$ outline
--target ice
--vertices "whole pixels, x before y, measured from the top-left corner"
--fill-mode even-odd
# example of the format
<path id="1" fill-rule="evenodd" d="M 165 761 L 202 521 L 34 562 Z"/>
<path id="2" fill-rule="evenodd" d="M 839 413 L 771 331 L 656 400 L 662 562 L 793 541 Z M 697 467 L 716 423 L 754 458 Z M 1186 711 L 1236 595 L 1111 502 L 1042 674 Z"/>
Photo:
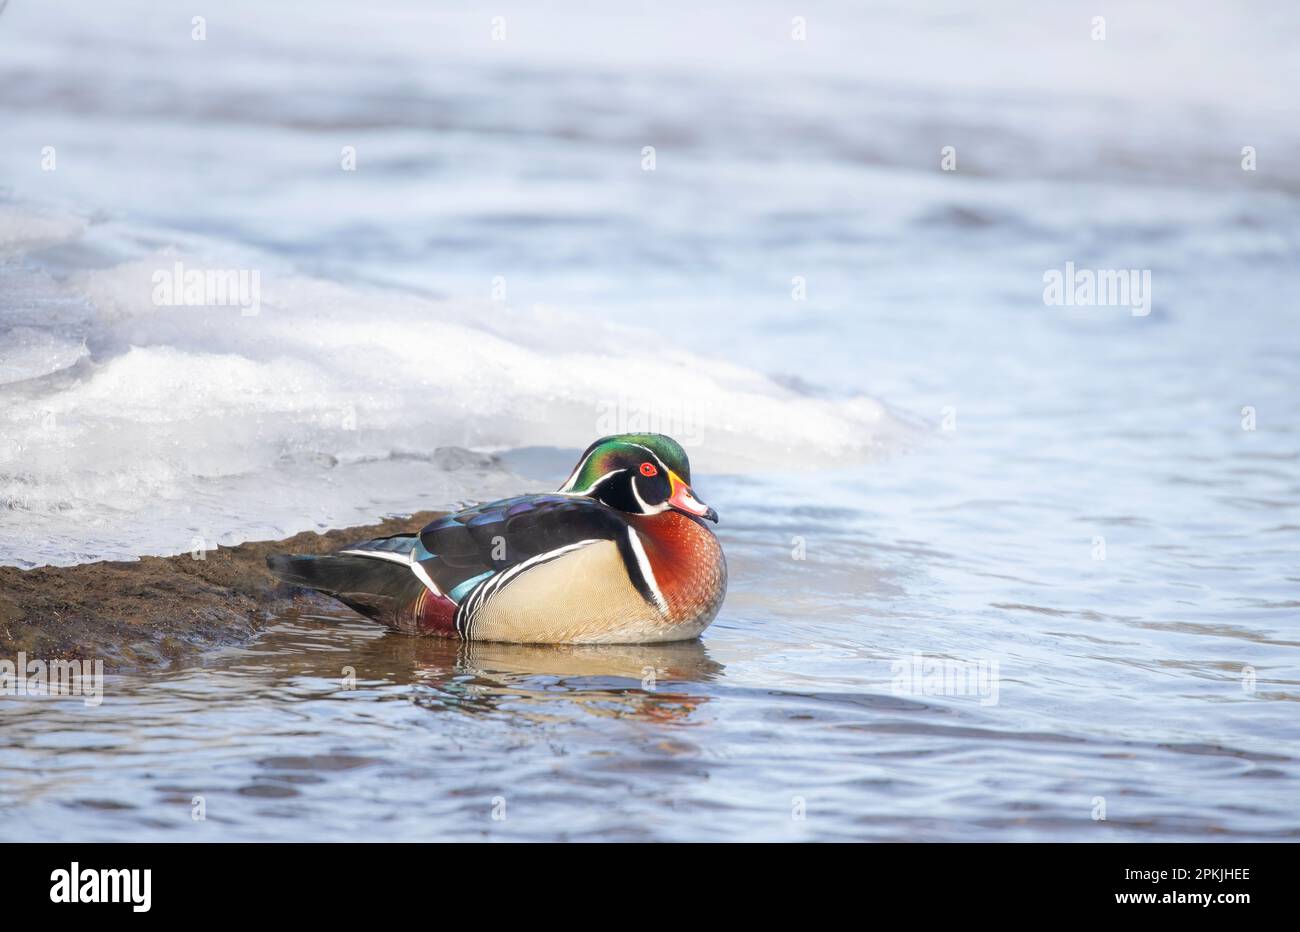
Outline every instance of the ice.
<path id="1" fill-rule="evenodd" d="M 40 302 L 7 300 L 0 305 L 0 499 L 11 514 L 0 536 L 0 559 L 27 564 L 188 551 L 194 539 L 229 542 L 520 491 L 520 479 L 496 463 L 448 454 L 454 448 L 496 451 L 533 447 L 579 450 L 600 434 L 658 428 L 683 440 L 699 473 L 763 471 L 867 460 L 899 443 L 906 430 L 869 397 L 828 398 L 675 344 L 661 334 L 546 309 L 512 309 L 489 301 L 439 300 L 313 279 L 247 249 L 204 241 L 197 253 L 169 246 L 112 265 L 65 270 L 61 285 L 44 273 L 42 263 L 64 265 L 88 255 L 122 254 L 150 238 L 120 222 L 100 222 L 84 243 L 81 223 L 42 226 L 66 235 L 60 248 L 41 235 L 39 256 L 18 254 L 13 277 L 42 283 Z M 256 267 L 262 287 L 257 314 L 239 307 L 156 304 L 154 282 L 178 263 L 190 270 Z M 21 212 L 7 211 L 5 223 L 36 228 Z M 10 243 L 37 240 L 0 227 Z"/>

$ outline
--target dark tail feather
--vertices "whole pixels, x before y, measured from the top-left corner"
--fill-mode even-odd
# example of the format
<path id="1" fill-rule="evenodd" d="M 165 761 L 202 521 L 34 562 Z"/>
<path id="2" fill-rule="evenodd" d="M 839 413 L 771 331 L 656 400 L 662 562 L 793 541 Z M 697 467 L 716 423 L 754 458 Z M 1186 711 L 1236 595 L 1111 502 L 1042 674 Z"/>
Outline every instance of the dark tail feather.
<path id="1" fill-rule="evenodd" d="M 283 581 L 330 595 L 362 614 L 395 627 L 400 627 L 406 620 L 423 587 L 408 566 L 390 560 L 352 555 L 333 554 L 320 556 L 274 555 L 267 557 L 268 568 Z"/>
<path id="2" fill-rule="evenodd" d="M 390 561 L 347 555 L 310 556 L 278 554 L 267 557 L 267 564 L 272 572 L 286 582 L 331 594 L 363 588 L 371 580 L 379 582 L 402 573 L 409 575 L 409 571 Z"/>

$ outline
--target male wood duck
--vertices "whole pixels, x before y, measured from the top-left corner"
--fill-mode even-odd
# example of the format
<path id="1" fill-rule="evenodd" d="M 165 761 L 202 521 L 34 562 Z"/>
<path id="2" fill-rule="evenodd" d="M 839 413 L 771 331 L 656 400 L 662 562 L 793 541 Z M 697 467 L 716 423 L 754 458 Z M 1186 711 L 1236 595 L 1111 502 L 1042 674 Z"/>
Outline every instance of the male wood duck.
<path id="1" fill-rule="evenodd" d="M 718 521 L 717 513 L 693 495 L 688 457 L 677 442 L 661 434 L 623 434 L 598 439 L 583 454 L 573 472 L 557 492 L 519 496 L 470 508 L 435 520 L 419 532 L 366 541 L 325 556 L 276 555 L 267 559 L 271 569 L 287 582 L 329 594 L 355 610 L 404 633 L 526 643 L 643 643 L 687 640 L 697 637 L 716 617 L 725 595 L 727 575 L 722 549 L 705 521 Z"/>

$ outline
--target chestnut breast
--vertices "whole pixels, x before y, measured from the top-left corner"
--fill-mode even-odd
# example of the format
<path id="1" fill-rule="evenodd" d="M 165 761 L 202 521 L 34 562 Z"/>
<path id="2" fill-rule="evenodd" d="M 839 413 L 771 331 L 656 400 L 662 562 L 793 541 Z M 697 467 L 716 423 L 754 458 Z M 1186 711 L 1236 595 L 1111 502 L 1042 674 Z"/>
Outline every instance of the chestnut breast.
<path id="1" fill-rule="evenodd" d="M 716 616 L 725 595 L 727 579 L 726 563 L 718 540 L 704 523 L 675 511 L 669 511 L 657 515 L 629 516 L 629 523 L 639 534 L 657 586 L 668 607 L 667 620 L 672 624 L 706 625 Z"/>

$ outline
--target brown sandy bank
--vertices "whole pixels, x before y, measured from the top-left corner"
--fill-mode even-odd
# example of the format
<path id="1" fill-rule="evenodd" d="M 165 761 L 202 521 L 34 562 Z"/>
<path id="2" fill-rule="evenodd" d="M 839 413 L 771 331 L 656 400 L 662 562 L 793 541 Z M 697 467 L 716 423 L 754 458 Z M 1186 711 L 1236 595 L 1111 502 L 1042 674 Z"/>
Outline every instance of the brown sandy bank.
<path id="1" fill-rule="evenodd" d="M 304 532 L 280 541 L 251 542 L 207 552 L 200 561 L 188 553 L 170 557 L 146 557 L 134 562 L 105 561 L 68 567 L 45 567 L 28 570 L 0 566 L 0 656 L 12 659 L 21 651 L 30 659 L 103 659 L 106 672 L 168 664 L 204 648 L 242 643 L 254 637 L 295 601 L 319 598 L 280 584 L 265 567 L 265 556 L 276 552 L 326 553 L 358 540 L 417 530 L 439 515 L 426 511 L 406 518 L 386 520 L 382 523 L 318 533 Z"/>

